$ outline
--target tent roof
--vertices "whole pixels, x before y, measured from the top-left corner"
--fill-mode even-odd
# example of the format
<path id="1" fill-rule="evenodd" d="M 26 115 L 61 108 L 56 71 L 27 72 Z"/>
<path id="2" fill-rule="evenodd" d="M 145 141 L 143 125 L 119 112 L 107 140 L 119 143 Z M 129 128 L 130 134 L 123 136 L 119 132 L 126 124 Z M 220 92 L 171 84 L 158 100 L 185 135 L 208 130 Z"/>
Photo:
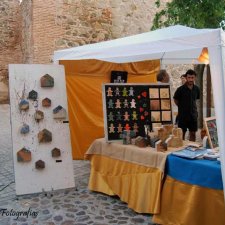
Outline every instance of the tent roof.
<path id="1" fill-rule="evenodd" d="M 196 29 L 179 25 L 173 26 L 153 31 L 109 41 L 102 42 L 56 51 L 54 53 L 54 61 L 63 60 L 97 59 L 106 61 L 119 63 L 140 61 L 154 59 L 161 59 L 163 64 L 167 64 L 171 63 L 175 64 L 186 63 L 198 63 L 197 59 L 203 47 L 219 46 L 221 42 L 221 36 L 220 29 Z"/>

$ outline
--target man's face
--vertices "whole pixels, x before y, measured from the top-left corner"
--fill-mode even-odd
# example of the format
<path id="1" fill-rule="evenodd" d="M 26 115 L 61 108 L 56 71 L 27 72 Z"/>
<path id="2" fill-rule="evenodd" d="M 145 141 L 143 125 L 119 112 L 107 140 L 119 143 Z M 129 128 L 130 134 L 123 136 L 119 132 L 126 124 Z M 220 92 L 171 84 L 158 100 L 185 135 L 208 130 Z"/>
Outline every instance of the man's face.
<path id="1" fill-rule="evenodd" d="M 186 79 L 187 84 L 189 85 L 193 85 L 195 81 L 195 77 L 196 79 L 195 75 L 191 75 L 187 74 Z"/>
<path id="2" fill-rule="evenodd" d="M 181 83 L 184 84 L 186 83 L 186 79 L 183 75 L 181 78 Z"/>

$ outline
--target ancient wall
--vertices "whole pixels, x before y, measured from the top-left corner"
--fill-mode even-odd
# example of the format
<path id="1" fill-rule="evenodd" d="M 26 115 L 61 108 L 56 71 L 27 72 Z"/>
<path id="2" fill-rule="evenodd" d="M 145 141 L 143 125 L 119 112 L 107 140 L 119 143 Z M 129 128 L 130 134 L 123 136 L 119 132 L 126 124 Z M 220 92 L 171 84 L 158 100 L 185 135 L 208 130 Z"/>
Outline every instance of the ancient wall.
<path id="1" fill-rule="evenodd" d="M 110 3 L 111 3 L 112 11 L 112 37 L 115 38 L 123 37 L 141 33 L 150 31 L 154 17 L 155 14 L 158 9 L 156 8 L 155 4 L 155 0 L 131 0 L 133 1 L 127 0 L 111 0 Z M 165 3 L 169 1 L 167 0 L 163 0 L 161 6 L 161 8 L 165 6 Z"/>
<path id="2" fill-rule="evenodd" d="M 23 39 L 27 38 L 24 42 L 25 44 L 24 53 L 31 53 L 26 55 L 25 59 L 29 58 L 33 60 L 33 63 L 50 63 L 54 50 L 62 49 L 87 44 L 99 42 L 149 31 L 156 11 L 155 0 L 135 0 L 131 1 L 127 0 L 75 0 L 49 0 L 47 5 L 45 0 L 33 0 L 31 5 L 31 0 L 27 0 L 23 1 L 23 5 L 26 5 L 23 17 L 28 25 L 23 27 L 29 32 L 24 32 L 27 36 L 29 35 L 30 41 L 25 35 Z M 28 29 L 32 26 L 32 32 Z M 28 24 L 30 20 L 33 24 Z"/>
<path id="3" fill-rule="evenodd" d="M 47 1 L 47 5 L 45 0 L 33 0 L 32 11 L 32 23 L 33 29 L 32 27 L 33 43 L 33 63 L 38 63 L 42 64 L 51 63 L 51 58 L 53 53 L 55 49 L 55 41 L 63 35 L 63 30 L 61 26 L 57 24 L 57 15 L 58 11 L 61 11 L 62 5 L 63 0 L 51 0 Z"/>
<path id="4" fill-rule="evenodd" d="M 52 63 L 52 57 L 54 50 L 56 50 L 113 39 L 149 31 L 156 11 L 155 0 L 47 0 L 23 0 L 19 6 L 19 0 L 0 0 L 0 27 L 1 31 L 0 40 L 0 103 L 7 101 L 8 92 L 7 81 L 8 72 L 7 67 L 9 63 L 34 63 L 45 64 Z M 168 0 L 162 2 L 168 2 Z"/>
<path id="5" fill-rule="evenodd" d="M 33 34 L 32 30 L 33 26 L 32 7 L 32 0 L 26 0 L 22 2 L 20 7 L 21 9 L 21 18 L 22 16 L 21 25 L 21 40 L 22 58 L 22 63 L 32 63 L 33 61 Z"/>
<path id="6" fill-rule="evenodd" d="M 58 5 L 60 1 L 62 6 L 61 11 L 57 11 L 57 25 L 61 26 L 63 33 L 60 37 L 56 39 L 55 44 L 55 49 L 60 49 L 93 43 L 106 40 L 112 39 L 111 31 L 112 29 L 112 23 L 110 3 L 108 0 L 103 1 L 103 0 L 96 1 L 92 0 L 84 0 L 78 1 L 74 0 L 58 0 Z"/>
<path id="7" fill-rule="evenodd" d="M 1 0 L 0 3 L 0 103 L 8 103 L 8 64 L 21 63 L 21 47 L 20 43 L 21 39 L 20 34 L 20 20 L 21 18 L 19 2 L 18 0 Z"/>

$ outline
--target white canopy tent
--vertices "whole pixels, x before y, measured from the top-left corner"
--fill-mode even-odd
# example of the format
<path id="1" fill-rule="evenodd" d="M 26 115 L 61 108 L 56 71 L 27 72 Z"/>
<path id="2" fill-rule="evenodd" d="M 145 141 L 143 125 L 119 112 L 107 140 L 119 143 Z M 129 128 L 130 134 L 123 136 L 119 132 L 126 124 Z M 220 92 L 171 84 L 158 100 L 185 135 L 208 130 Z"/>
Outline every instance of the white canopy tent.
<path id="1" fill-rule="evenodd" d="M 156 59 L 161 59 L 163 64 L 192 63 L 198 63 L 197 59 L 203 47 L 215 46 L 216 44 L 221 42 L 220 29 L 203 29 L 199 30 L 187 27 L 176 25 L 177 26 L 168 27 L 163 29 L 122 38 L 93 44 L 76 47 L 58 51 L 55 51 L 54 56 L 54 61 L 61 60 L 95 59 L 112 62 L 120 63 Z"/>
<path id="2" fill-rule="evenodd" d="M 209 53 L 212 81 L 216 117 L 221 159 L 221 164 L 223 181 L 223 185 L 225 188 L 225 61 L 225 33 L 220 29 L 196 29 L 178 25 L 169 27 L 145 33 L 113 40 L 104 42 L 56 51 L 54 53 L 54 61 L 63 60 L 99 59 L 100 60 L 117 63 L 132 62 L 155 59 L 161 59 L 161 65 L 166 64 L 194 64 L 199 63 L 197 59 L 201 52 L 203 47 L 208 47 Z"/>

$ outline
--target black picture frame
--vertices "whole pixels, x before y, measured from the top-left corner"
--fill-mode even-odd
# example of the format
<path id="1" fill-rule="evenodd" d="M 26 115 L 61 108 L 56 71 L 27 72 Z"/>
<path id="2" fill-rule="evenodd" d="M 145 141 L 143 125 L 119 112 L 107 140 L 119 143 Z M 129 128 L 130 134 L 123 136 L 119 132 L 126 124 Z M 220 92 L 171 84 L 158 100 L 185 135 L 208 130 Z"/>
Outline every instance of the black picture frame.
<path id="1" fill-rule="evenodd" d="M 122 132 L 126 129 L 135 131 L 136 136 L 146 137 L 145 127 L 147 124 L 151 132 L 155 126 L 166 124 L 173 124 L 171 96 L 170 85 L 166 84 L 134 84 L 128 83 L 124 84 L 118 83 L 111 83 L 109 84 L 103 84 L 102 88 L 103 100 L 104 124 L 104 130 L 106 141 L 116 141 L 122 139 Z"/>
<path id="2" fill-rule="evenodd" d="M 126 71 L 111 71 L 111 78 L 110 82 L 113 83 L 127 83 L 128 72 Z"/>

